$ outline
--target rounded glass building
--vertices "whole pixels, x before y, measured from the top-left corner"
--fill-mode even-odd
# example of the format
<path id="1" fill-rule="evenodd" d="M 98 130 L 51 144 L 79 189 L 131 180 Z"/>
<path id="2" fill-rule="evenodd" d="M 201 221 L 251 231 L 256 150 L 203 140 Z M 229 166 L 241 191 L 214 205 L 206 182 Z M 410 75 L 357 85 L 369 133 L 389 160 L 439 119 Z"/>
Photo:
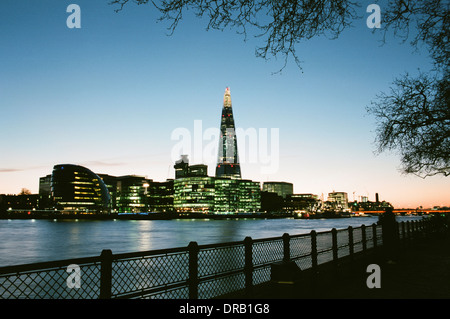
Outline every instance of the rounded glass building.
<path id="1" fill-rule="evenodd" d="M 105 184 L 101 178 L 90 170 L 81 166 L 70 164 L 60 164 L 54 166 L 51 181 L 51 193 L 55 209 L 64 213 L 79 213 L 102 214 L 107 214 L 111 212 L 111 197 Z"/>

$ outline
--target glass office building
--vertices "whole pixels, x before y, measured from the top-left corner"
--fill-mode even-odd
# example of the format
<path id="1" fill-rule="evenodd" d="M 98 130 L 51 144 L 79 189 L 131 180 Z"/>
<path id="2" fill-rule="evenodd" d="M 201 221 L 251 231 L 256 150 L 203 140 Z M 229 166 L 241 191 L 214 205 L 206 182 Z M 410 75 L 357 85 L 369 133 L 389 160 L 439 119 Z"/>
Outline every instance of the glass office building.
<path id="1" fill-rule="evenodd" d="M 238 180 L 239 196 L 237 206 L 238 204 L 238 213 L 247 213 L 256 212 L 260 211 L 261 207 L 261 187 L 259 182 L 248 180 Z"/>
<path id="2" fill-rule="evenodd" d="M 195 212 L 221 214 L 225 214 L 248 213 L 259 212 L 261 207 L 261 192 L 259 182 L 247 180 L 239 180 L 228 178 L 202 177 L 187 177 L 174 180 L 174 197 L 173 201 L 174 209 L 178 212 Z"/>
<path id="3" fill-rule="evenodd" d="M 154 212 L 160 212 L 164 213 L 173 211 L 174 189 L 174 180 L 168 180 L 164 182 L 151 182 L 149 192 L 149 211 Z"/>
<path id="4" fill-rule="evenodd" d="M 205 213 L 224 214 L 247 213 L 260 211 L 261 205 L 261 196 L 260 183 L 256 182 L 228 177 L 213 177 L 207 176 L 207 165 L 189 165 L 188 157 L 184 155 L 174 165 L 176 178 L 173 182 L 173 207 L 176 212 L 188 212 Z"/>
<path id="5" fill-rule="evenodd" d="M 39 209 L 43 210 L 48 209 L 52 207 L 51 186 L 52 174 L 49 174 L 39 179 Z"/>
<path id="6" fill-rule="evenodd" d="M 238 185 L 238 180 L 234 179 L 226 178 L 215 178 L 215 192 L 214 209 L 214 213 L 219 214 L 230 214 L 238 212 L 239 190 Z"/>
<path id="7" fill-rule="evenodd" d="M 261 191 L 259 182 L 256 182 L 248 180 L 237 179 L 215 178 L 215 198 L 214 213 L 219 214 L 248 213 L 258 212 L 261 208 Z"/>
<path id="8" fill-rule="evenodd" d="M 51 197 L 54 209 L 64 213 L 101 213 L 106 214 L 111 212 L 111 197 L 105 184 L 100 177 L 85 167 L 69 164 L 54 165 L 51 180 Z"/>
<path id="9" fill-rule="evenodd" d="M 263 184 L 263 188 L 262 190 L 266 192 L 270 192 L 275 193 L 284 198 L 285 198 L 289 195 L 293 195 L 293 185 L 292 183 L 282 182 L 264 182 Z"/>
<path id="10" fill-rule="evenodd" d="M 116 195 L 115 197 L 116 209 L 118 213 L 133 213 L 148 212 L 148 206 L 149 188 L 152 181 L 143 176 L 129 175 L 124 176 L 116 177 Z"/>
<path id="11" fill-rule="evenodd" d="M 174 210 L 178 212 L 185 212 L 208 213 L 212 212 L 214 208 L 215 193 L 214 178 L 206 176 L 194 176 L 176 179 L 175 178 L 173 187 L 174 189 L 173 202 Z"/>

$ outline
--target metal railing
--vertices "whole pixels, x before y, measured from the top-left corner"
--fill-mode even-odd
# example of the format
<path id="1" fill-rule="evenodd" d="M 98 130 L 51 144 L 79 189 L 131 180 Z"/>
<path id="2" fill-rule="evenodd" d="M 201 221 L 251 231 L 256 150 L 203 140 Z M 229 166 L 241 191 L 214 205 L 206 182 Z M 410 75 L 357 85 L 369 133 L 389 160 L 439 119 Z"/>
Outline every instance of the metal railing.
<path id="1" fill-rule="evenodd" d="M 186 247 L 132 253 L 114 254 L 109 250 L 103 250 L 100 256 L 5 267 L 0 268 L 0 299 L 107 299 L 114 298 L 189 299 L 211 299 L 242 290 L 250 295 L 254 286 L 271 281 L 271 264 L 284 261 L 293 261 L 303 270 L 316 268 L 323 264 L 336 262 L 344 258 L 353 258 L 383 245 L 382 226 L 374 225 L 321 232 L 312 231 L 308 234 L 292 235 L 285 234 L 280 237 L 260 239 L 246 238 L 242 241 L 217 244 L 202 245 L 192 242 Z M 402 242 L 406 243 L 430 230 L 427 220 L 398 223 L 398 234 Z M 70 265 L 79 267 L 78 274 L 70 271 Z M 74 285 L 74 279 L 79 278 L 78 285 Z"/>

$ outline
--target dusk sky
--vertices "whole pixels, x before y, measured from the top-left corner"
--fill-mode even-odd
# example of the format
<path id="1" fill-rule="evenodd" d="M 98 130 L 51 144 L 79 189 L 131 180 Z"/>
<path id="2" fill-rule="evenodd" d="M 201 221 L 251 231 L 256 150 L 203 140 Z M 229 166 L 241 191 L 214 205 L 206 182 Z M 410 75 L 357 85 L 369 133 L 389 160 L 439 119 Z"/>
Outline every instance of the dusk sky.
<path id="1" fill-rule="evenodd" d="M 184 128 L 194 136 L 195 121 L 201 121 L 203 131 L 219 128 L 223 97 L 226 87 L 230 87 L 235 123 L 238 128 L 257 131 L 259 141 L 265 141 L 260 129 L 267 130 L 270 141 L 271 129 L 279 130 L 279 149 L 270 157 L 276 169 L 270 172 L 262 171 L 263 159 L 253 162 L 241 155 L 242 178 L 258 181 L 284 181 L 293 183 L 295 193 L 311 193 L 324 196 L 333 191 L 347 192 L 350 201 L 364 195 L 375 201 L 375 193 L 396 207 L 450 206 L 450 179 L 438 176 L 424 179 L 400 173 L 400 156 L 394 153 L 375 154 L 375 119 L 365 111 L 377 94 L 388 89 L 394 79 L 408 72 L 412 75 L 431 69 L 426 46 L 419 52 L 397 38 L 388 37 L 386 45 L 381 45 L 382 29 L 374 31 L 366 26 L 366 7 L 360 8 L 361 19 L 337 39 L 317 38 L 297 44 L 297 52 L 303 62 L 301 71 L 292 59 L 281 73 L 273 74 L 283 66 L 283 57 L 266 61 L 255 56 L 255 48 L 263 43 L 251 33 L 247 41 L 233 30 L 205 31 L 208 20 L 186 15 L 172 36 L 168 36 L 168 22 L 157 22 L 158 12 L 150 5 L 137 6 L 131 2 L 118 14 L 108 0 L 39 0 L 1 0 L 0 5 L 0 194 L 18 194 L 23 187 L 38 193 L 39 178 L 51 173 L 54 165 L 68 163 L 82 165 L 97 173 L 115 175 L 142 175 L 159 182 L 174 177 L 173 151 L 179 141 L 173 139 L 172 134 Z M 67 8 L 73 2 L 81 7 L 81 29 L 71 29 L 66 26 Z M 201 161 L 209 166 L 209 175 L 214 175 L 215 158 Z M 195 165 L 195 155 L 186 151 Z"/>

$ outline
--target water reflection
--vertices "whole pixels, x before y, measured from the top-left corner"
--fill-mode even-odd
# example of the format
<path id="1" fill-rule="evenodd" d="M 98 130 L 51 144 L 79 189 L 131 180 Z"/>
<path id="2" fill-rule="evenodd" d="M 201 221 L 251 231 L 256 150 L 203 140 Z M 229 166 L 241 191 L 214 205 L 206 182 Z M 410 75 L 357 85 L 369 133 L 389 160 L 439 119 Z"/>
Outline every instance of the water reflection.
<path id="1" fill-rule="evenodd" d="M 141 221 L 140 220 L 137 227 L 138 233 L 137 240 L 138 246 L 136 247 L 136 251 L 145 251 L 152 250 L 152 236 L 151 236 L 154 224 L 152 220 L 146 223 Z"/>

